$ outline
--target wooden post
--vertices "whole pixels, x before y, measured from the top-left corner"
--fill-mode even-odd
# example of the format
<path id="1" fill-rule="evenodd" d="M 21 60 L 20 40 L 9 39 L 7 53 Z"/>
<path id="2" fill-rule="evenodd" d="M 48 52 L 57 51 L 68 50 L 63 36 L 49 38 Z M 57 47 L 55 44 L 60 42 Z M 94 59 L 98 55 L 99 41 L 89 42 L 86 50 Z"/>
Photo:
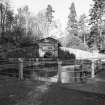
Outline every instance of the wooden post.
<path id="1" fill-rule="evenodd" d="M 36 57 L 35 68 L 38 69 L 39 61 L 38 57 L 37 59 Z M 32 72 L 34 73 L 34 76 L 36 80 L 39 80 L 39 76 L 34 72 L 36 71 Z"/>
<path id="2" fill-rule="evenodd" d="M 58 83 L 61 83 L 62 82 L 61 79 L 62 68 L 61 63 L 62 65 L 62 61 L 58 61 Z"/>
<path id="3" fill-rule="evenodd" d="M 92 60 L 91 69 L 91 77 L 94 78 L 95 76 L 95 62 L 96 61 Z"/>
<path id="4" fill-rule="evenodd" d="M 19 80 L 23 80 L 23 62 L 22 58 L 17 59 L 19 60 Z"/>
<path id="5" fill-rule="evenodd" d="M 99 60 L 99 64 L 100 68 L 98 68 L 102 70 L 102 62 L 100 58 Z"/>
<path id="6" fill-rule="evenodd" d="M 33 80 L 37 80 L 38 78 L 38 77 L 35 72 L 35 68 L 36 70 L 38 66 L 38 59 L 37 57 L 35 62 L 34 58 L 32 63 L 33 67 L 32 78 Z"/>

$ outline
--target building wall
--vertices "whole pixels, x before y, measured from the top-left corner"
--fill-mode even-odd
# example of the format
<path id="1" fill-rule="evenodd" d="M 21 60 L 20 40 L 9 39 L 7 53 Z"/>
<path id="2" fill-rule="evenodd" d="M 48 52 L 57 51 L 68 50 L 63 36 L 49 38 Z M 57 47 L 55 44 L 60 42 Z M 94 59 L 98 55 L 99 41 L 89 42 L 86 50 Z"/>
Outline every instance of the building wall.
<path id="1" fill-rule="evenodd" d="M 40 57 L 44 57 L 44 54 L 47 52 L 51 52 L 56 58 L 58 55 L 58 51 L 57 44 L 47 43 L 40 43 L 39 46 L 39 53 Z"/>

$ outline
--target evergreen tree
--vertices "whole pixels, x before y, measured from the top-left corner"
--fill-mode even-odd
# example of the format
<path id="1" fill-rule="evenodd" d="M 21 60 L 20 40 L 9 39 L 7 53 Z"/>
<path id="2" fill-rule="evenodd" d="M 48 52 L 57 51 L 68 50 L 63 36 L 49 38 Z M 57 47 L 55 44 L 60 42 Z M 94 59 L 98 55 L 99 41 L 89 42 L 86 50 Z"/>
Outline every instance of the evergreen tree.
<path id="1" fill-rule="evenodd" d="M 99 42 L 100 40 L 98 30 L 98 26 L 97 25 L 93 25 L 90 29 L 91 31 L 88 37 L 88 41 L 87 42 L 89 47 L 94 47 L 95 46 L 99 47 Z"/>
<path id="2" fill-rule="evenodd" d="M 93 6 L 90 10 L 90 18 L 91 16 L 90 20 L 90 24 L 96 24 L 100 23 L 101 20 L 102 22 L 102 17 L 105 11 L 105 0 L 93 0 L 94 3 Z"/>
<path id="3" fill-rule="evenodd" d="M 90 11 L 90 23 L 92 26 L 90 35 L 89 39 L 90 37 L 90 41 L 88 41 L 92 43 L 94 42 L 94 44 L 99 46 L 100 44 L 100 48 L 102 48 L 103 38 L 103 34 L 102 33 L 103 31 L 102 26 L 103 28 L 102 24 L 103 22 L 102 18 L 105 12 L 105 1 L 103 0 L 93 0 L 94 3 L 93 6 Z M 94 40 L 95 41 L 91 42 L 91 38 L 94 38 Z M 94 37 L 94 36 L 93 32 L 94 33 L 98 36 Z M 96 27 L 98 28 L 93 28 Z"/>
<path id="4" fill-rule="evenodd" d="M 48 22 L 51 23 L 53 19 L 53 13 L 56 11 L 53 10 L 51 5 L 48 5 L 46 11 L 46 17 Z"/>
<path id="5" fill-rule="evenodd" d="M 49 35 L 49 30 L 50 32 L 51 25 L 53 21 L 53 17 L 54 19 L 53 14 L 55 11 L 53 10 L 51 5 L 48 5 L 46 9 L 46 16 L 47 22 L 46 20 L 47 28 L 47 35 Z"/>
<path id="6" fill-rule="evenodd" d="M 6 20 L 6 25 L 7 31 L 12 31 L 13 29 L 14 19 L 13 12 L 10 10 L 7 11 Z"/>
<path id="7" fill-rule="evenodd" d="M 76 18 L 77 16 L 75 8 L 75 4 L 73 3 L 72 2 L 70 9 L 70 13 L 68 17 L 67 31 L 71 34 L 75 35 L 76 37 L 78 33 L 78 27 Z"/>
<path id="8" fill-rule="evenodd" d="M 85 14 L 82 14 L 79 19 L 78 24 L 79 36 L 85 44 L 86 41 L 86 27 L 87 29 L 86 25 L 87 21 L 86 16 Z"/>

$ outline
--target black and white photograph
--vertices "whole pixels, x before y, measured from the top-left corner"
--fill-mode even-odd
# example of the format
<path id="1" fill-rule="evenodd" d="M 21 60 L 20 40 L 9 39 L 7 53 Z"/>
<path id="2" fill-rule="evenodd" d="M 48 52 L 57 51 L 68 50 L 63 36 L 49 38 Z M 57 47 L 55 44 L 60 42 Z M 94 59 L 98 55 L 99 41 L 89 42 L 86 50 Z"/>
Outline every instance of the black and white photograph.
<path id="1" fill-rule="evenodd" d="M 105 105 L 105 0 L 0 0 L 0 105 Z"/>

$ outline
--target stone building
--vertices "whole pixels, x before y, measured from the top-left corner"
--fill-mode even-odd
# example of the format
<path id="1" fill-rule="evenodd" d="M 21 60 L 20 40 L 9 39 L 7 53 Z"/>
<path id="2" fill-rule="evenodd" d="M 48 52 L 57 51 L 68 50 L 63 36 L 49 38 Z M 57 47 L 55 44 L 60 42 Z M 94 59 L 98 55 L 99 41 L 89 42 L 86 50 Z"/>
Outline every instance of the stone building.
<path id="1" fill-rule="evenodd" d="M 44 57 L 44 54 L 47 52 L 49 52 L 56 57 L 58 57 L 58 51 L 59 41 L 53 38 L 49 37 L 45 38 L 44 38 L 40 40 L 39 41 L 38 45 L 39 43 L 39 55 L 40 57 Z"/>

